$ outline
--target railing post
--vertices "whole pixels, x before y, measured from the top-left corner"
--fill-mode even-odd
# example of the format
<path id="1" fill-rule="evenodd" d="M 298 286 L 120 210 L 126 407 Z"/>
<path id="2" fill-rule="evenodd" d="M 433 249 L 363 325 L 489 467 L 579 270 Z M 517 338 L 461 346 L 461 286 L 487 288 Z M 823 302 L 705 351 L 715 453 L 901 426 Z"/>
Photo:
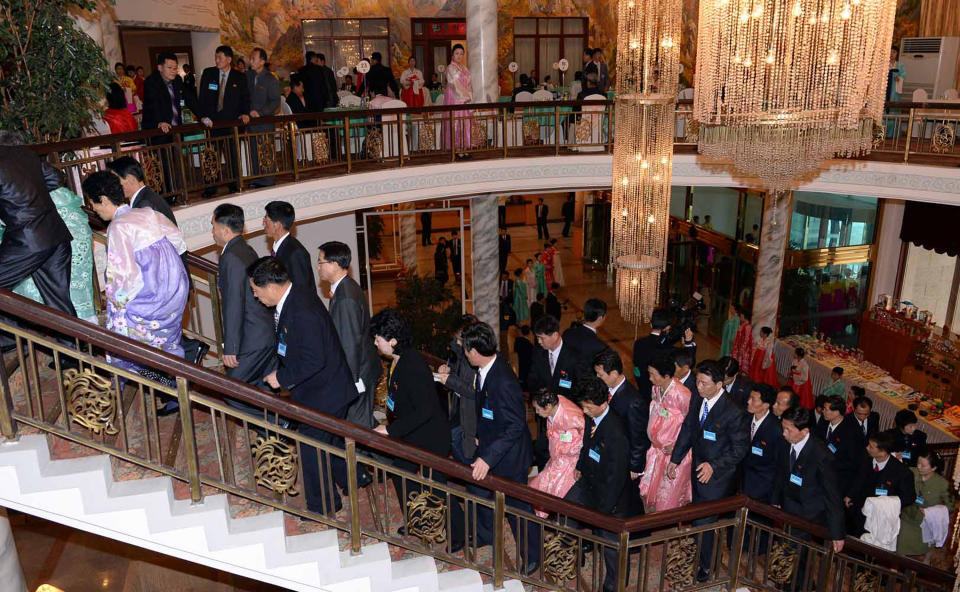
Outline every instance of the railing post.
<path id="1" fill-rule="evenodd" d="M 494 566 L 493 585 L 495 589 L 499 589 L 503 588 L 504 574 L 504 541 L 503 522 L 505 515 L 505 494 L 501 491 L 496 491 L 494 502 L 494 533 L 493 550 L 494 554 L 493 558 Z"/>
<path id="2" fill-rule="evenodd" d="M 294 180 L 299 180 L 299 167 L 297 151 L 296 130 L 297 130 L 295 122 L 289 122 L 288 126 L 289 140 L 291 159 L 291 163 Z"/>
<path id="3" fill-rule="evenodd" d="M 189 160 L 189 156 L 185 157 L 183 147 L 182 138 L 182 134 L 178 133 L 174 133 L 175 142 L 176 158 L 175 162 L 181 179 L 182 187 L 182 198 L 184 205 L 187 201 L 188 195 L 188 188 L 185 158 Z M 171 165 L 175 161 L 171 158 Z"/>
<path id="4" fill-rule="evenodd" d="M 350 118 L 348 114 L 344 114 L 344 121 L 345 139 L 344 137 L 347 169 L 347 173 L 350 173 L 352 169 L 352 157 L 351 153 L 352 149 L 350 122 Z M 322 125 L 318 126 L 322 128 Z M 321 129 L 321 133 L 323 133 Z"/>
<path id="5" fill-rule="evenodd" d="M 743 546 L 746 534 L 746 526 L 748 514 L 748 508 L 742 507 L 738 512 L 738 517 L 735 534 L 733 538 L 733 544 L 735 545 L 731 550 L 729 567 L 730 571 L 730 580 L 728 590 L 732 592 L 738 588 L 740 565 Z"/>
<path id="6" fill-rule="evenodd" d="M 555 119 L 555 155 L 559 155 L 560 143 L 560 134 L 561 130 L 559 105 L 555 105 L 555 111 L 554 115 Z"/>
<path id="7" fill-rule="evenodd" d="M 399 166 L 402 167 L 403 165 L 403 151 L 405 144 L 403 134 L 403 119 L 406 114 L 398 113 L 396 118 L 397 122 L 397 126 L 398 150 Z"/>
<path id="8" fill-rule="evenodd" d="M 608 115 L 607 120 L 607 141 L 605 147 L 605 149 L 612 152 L 613 140 L 612 128 L 613 124 L 613 119 L 615 115 L 614 110 L 614 106 L 610 105 L 611 108 L 607 110 Z"/>
<path id="9" fill-rule="evenodd" d="M 449 136 L 451 152 L 451 162 L 456 162 L 456 135 L 455 126 L 456 120 L 454 115 L 455 113 L 452 108 L 449 109 L 450 117 Z"/>
<path id="10" fill-rule="evenodd" d="M 210 291 L 210 298 L 214 324 L 215 336 L 218 352 L 218 357 L 222 362 L 223 354 L 223 328 L 220 301 L 218 274 L 212 271 L 208 272 L 207 279 Z"/>
<path id="11" fill-rule="evenodd" d="M 191 497 L 192 503 L 198 503 L 202 500 L 201 489 L 201 484 L 197 446 L 194 429 L 192 411 L 187 380 L 182 377 L 177 377 L 177 394 L 179 406 L 179 413 L 181 420 L 183 439 L 185 449 Z"/>
<path id="12" fill-rule="evenodd" d="M 243 177 L 242 170 L 243 160 L 239 135 L 239 124 L 232 127 L 234 146 L 236 157 L 236 175 L 238 191 L 243 191 Z"/>
<path id="13" fill-rule="evenodd" d="M 357 555 L 361 553 L 361 530 L 359 516 L 359 493 L 357 467 L 356 448 L 355 440 L 346 437 L 345 442 L 346 459 L 348 478 L 348 488 L 350 509 L 351 515 L 350 521 L 351 555 Z"/>
<path id="14" fill-rule="evenodd" d="M 629 532 L 623 531 L 619 534 L 617 573 L 617 592 L 626 592 L 627 588 L 627 572 L 629 564 Z"/>
<path id="15" fill-rule="evenodd" d="M 505 160 L 508 156 L 508 128 L 509 108 L 504 107 L 502 111 L 502 135 L 503 153 L 503 157 Z"/>
<path id="16" fill-rule="evenodd" d="M 13 399 L 8 377 L 6 364 L 0 359 L 0 434 L 6 439 L 10 441 L 14 441 L 18 438 L 17 429 L 17 424 L 13 417 Z M 20 347 L 19 340 L 15 340 L 17 343 L 17 347 Z"/>
<path id="17" fill-rule="evenodd" d="M 915 113 L 915 109 L 911 107 L 909 111 L 908 120 L 906 140 L 904 152 L 904 163 L 908 162 L 908 159 L 910 150 L 910 146 L 912 139 L 912 130 L 914 121 Z"/>

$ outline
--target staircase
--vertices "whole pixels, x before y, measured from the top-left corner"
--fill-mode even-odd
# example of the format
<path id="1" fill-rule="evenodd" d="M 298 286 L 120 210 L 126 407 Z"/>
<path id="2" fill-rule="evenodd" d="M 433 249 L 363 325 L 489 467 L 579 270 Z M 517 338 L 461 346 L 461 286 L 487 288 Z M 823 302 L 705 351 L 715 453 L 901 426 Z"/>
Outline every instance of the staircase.
<path id="1" fill-rule="evenodd" d="M 472 592 L 493 589 L 473 570 L 438 571 L 435 559 L 423 555 L 393 561 L 387 543 L 367 543 L 358 556 L 342 549 L 336 530 L 299 533 L 295 521 L 274 510 L 241 518 L 233 518 L 227 494 L 206 495 L 202 503 L 192 504 L 189 498 L 179 500 L 171 477 L 151 476 L 128 480 L 115 480 L 111 459 L 103 454 L 60 459 L 52 458 L 47 435 L 28 434 L 15 441 L 0 442 L 0 505 L 89 532 L 235 574 L 298 591 L 361 592 Z M 506 590 L 524 590 L 520 582 L 506 582 Z"/>

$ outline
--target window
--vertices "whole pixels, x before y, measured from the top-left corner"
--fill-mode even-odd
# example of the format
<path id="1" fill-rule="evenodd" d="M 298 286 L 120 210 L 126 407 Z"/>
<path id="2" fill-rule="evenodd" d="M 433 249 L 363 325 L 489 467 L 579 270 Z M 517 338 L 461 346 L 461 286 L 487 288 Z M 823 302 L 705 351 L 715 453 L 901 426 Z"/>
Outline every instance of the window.
<path id="1" fill-rule="evenodd" d="M 869 261 L 856 263 L 815 267 L 805 267 L 784 270 L 781 288 L 781 304 L 779 324 L 779 335 L 807 334 L 817 330 L 827 334 L 834 342 L 849 346 L 857 346 L 859 335 L 859 321 L 863 311 L 867 306 L 867 294 L 871 269 Z"/>
<path id="2" fill-rule="evenodd" d="M 389 26 L 387 18 L 364 18 L 360 19 L 302 19 L 303 45 L 303 52 L 312 51 L 324 54 L 327 66 L 333 69 L 335 73 L 342 67 L 346 66 L 351 70 L 362 57 L 369 57 L 374 52 L 381 52 L 384 66 L 390 64 Z"/>
<path id="3" fill-rule="evenodd" d="M 909 243 L 907 252 L 901 289 L 899 297 L 901 301 L 909 301 L 922 310 L 927 310 L 932 313 L 933 321 L 939 326 L 945 326 L 948 306 L 951 301 L 952 280 L 958 259 L 945 253 L 940 253 Z"/>
<path id="4" fill-rule="evenodd" d="M 537 69 L 538 82 L 542 82 L 545 76 L 550 75 L 554 84 L 560 84 L 560 71 L 553 71 L 553 64 L 563 58 L 568 60 L 570 67 L 564 77 L 564 82 L 568 84 L 572 79 L 574 72 L 581 69 L 583 49 L 587 46 L 588 32 L 588 17 L 552 17 L 548 18 L 514 18 L 514 60 L 519 65 L 518 79 L 520 73 L 529 74 L 532 70 Z"/>
<path id="5" fill-rule="evenodd" d="M 820 193 L 813 193 L 796 191 L 794 195 L 795 202 L 791 222 L 789 244 L 790 249 L 801 250 L 866 245 L 873 243 L 878 203 L 877 198 Z"/>

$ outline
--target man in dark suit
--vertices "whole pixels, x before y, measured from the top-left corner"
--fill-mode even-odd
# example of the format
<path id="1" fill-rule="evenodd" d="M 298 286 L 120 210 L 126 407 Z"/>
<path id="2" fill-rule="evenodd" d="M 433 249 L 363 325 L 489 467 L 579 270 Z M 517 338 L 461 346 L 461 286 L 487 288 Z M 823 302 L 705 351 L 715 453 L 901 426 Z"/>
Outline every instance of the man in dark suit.
<path id="1" fill-rule="evenodd" d="M 774 480 L 778 458 L 785 444 L 780 423 L 770 410 L 776 399 L 776 390 L 767 384 L 754 384 L 747 402 L 747 411 L 752 418 L 749 425 L 750 441 L 750 450 L 743 461 L 743 471 L 742 490 L 744 494 L 769 504 L 773 494 Z"/>
<path id="2" fill-rule="evenodd" d="M 500 227 L 499 231 L 498 244 L 499 252 L 498 250 L 500 269 L 501 273 L 505 272 L 507 268 L 508 258 L 511 251 L 511 238 L 505 227 Z"/>
<path id="3" fill-rule="evenodd" d="M 864 455 L 864 449 L 866 442 L 858 428 L 857 420 L 852 416 L 843 416 L 847 405 L 843 398 L 838 395 L 829 396 L 824 406 L 823 423 L 814 427 L 811 433 L 825 443 L 834 458 L 834 466 L 838 475 L 851 476 L 855 475 L 859 464 Z"/>
<path id="4" fill-rule="evenodd" d="M 300 241 L 290 233 L 295 220 L 295 211 L 292 205 L 283 201 L 271 201 L 265 207 L 265 215 L 263 219 L 263 226 L 267 238 L 272 240 L 270 256 L 275 256 L 283 262 L 291 281 L 298 290 L 303 290 L 316 297 L 317 284 L 314 273 L 311 257 Z"/>
<path id="5" fill-rule="evenodd" d="M 152 188 L 145 185 L 145 175 L 141 164 L 131 156 L 123 156 L 110 162 L 105 166 L 119 177 L 124 193 L 132 208 L 147 208 L 156 211 L 164 216 L 175 225 L 178 225 L 175 216 L 169 203 L 155 192 Z"/>
<path id="6" fill-rule="evenodd" d="M 570 229 L 575 217 L 575 194 L 570 194 L 562 207 L 561 212 L 564 223 L 562 234 L 563 237 L 568 237 L 570 233 Z"/>
<path id="7" fill-rule="evenodd" d="M 630 440 L 629 457 L 630 478 L 636 488 L 640 485 L 636 482 L 645 471 L 646 455 L 651 443 L 647 432 L 649 417 L 650 399 L 640 395 L 623 374 L 623 364 L 618 353 L 609 347 L 596 354 L 593 358 L 593 368 L 597 377 L 607 386 L 610 406 L 622 420 Z"/>
<path id="8" fill-rule="evenodd" d="M 597 298 L 590 298 L 583 305 L 583 320 L 573 325 L 563 333 L 563 341 L 570 344 L 580 353 L 583 358 L 592 364 L 596 355 L 609 347 L 597 334 L 606 319 L 607 307 L 605 302 Z"/>
<path id="9" fill-rule="evenodd" d="M 214 122 L 240 120 L 246 125 L 249 121 L 249 99 L 248 84 L 242 72 L 232 69 L 233 51 L 231 47 L 224 45 L 217 47 L 215 54 L 216 67 L 207 67 L 201 75 L 198 102 L 199 111 L 198 115 L 203 123 L 209 127 Z M 239 170 L 238 156 L 233 142 L 225 141 L 217 144 L 217 151 L 225 157 L 228 171 Z M 232 135 L 232 129 L 228 127 L 211 130 L 211 137 L 224 137 Z M 203 194 L 208 197 L 217 193 L 217 187 L 209 187 Z M 229 191 L 236 192 L 239 188 L 235 182 L 230 184 Z"/>
<path id="10" fill-rule="evenodd" d="M 865 391 L 863 387 L 856 385 L 851 385 L 850 390 L 854 396 L 853 405 L 853 414 L 865 444 L 869 437 L 879 432 L 879 414 L 872 410 L 873 404 L 872 400 L 865 395 Z"/>
<path id="11" fill-rule="evenodd" d="M 319 65 L 316 52 L 308 51 L 305 56 L 305 65 L 298 70 L 300 78 L 303 82 L 306 101 L 306 108 L 308 112 L 319 112 L 330 106 L 332 100 L 336 105 L 336 93 L 332 98 L 328 91 L 323 70 Z"/>
<path id="12" fill-rule="evenodd" d="M 347 409 L 347 419 L 355 424 L 371 429 L 376 425 L 373 416 L 373 404 L 375 389 L 383 370 L 370 336 L 370 316 L 366 298 L 360 286 L 348 273 L 352 258 L 350 248 L 342 242 L 330 241 L 320 246 L 317 265 L 320 278 L 330 284 L 331 297 L 329 304 L 329 311 L 347 359 L 359 396 Z"/>
<path id="13" fill-rule="evenodd" d="M 530 435 L 526 425 L 526 412 L 522 390 L 509 364 L 497 354 L 497 340 L 492 328 L 488 324 L 478 322 L 464 329 L 461 335 L 465 355 L 472 366 L 478 369 L 477 410 L 478 415 L 477 434 L 477 456 L 472 465 L 474 479 L 482 480 L 490 473 L 525 485 L 531 460 L 531 446 Z M 535 524 L 519 520 L 513 515 L 507 515 L 515 540 L 525 540 L 527 544 L 521 554 L 523 562 L 519 568 L 526 575 L 535 572 L 540 560 L 540 528 Z M 490 544 L 493 539 L 493 515 L 491 509 L 478 506 L 476 530 L 479 546 Z M 531 505 L 508 496 L 506 504 L 523 511 L 532 512 Z M 477 495 L 492 499 L 490 491 L 471 485 L 467 490 Z"/>
<path id="14" fill-rule="evenodd" d="M 855 478 L 849 482 L 844 499 L 847 517 L 848 533 L 859 537 L 864 531 L 865 517 L 862 512 L 866 498 L 877 496 L 896 496 L 900 498 L 901 511 L 915 502 L 916 494 L 914 478 L 910 470 L 899 460 L 891 455 L 893 448 L 893 440 L 890 434 L 884 432 L 871 435 L 866 446 L 866 455 L 862 456 L 858 464 Z"/>
<path id="15" fill-rule="evenodd" d="M 621 418 L 611 407 L 605 385 L 598 378 L 586 378 L 578 386 L 578 400 L 587 418 L 577 470 L 581 476 L 563 498 L 606 515 L 623 519 L 644 513 L 636 484 L 630 477 L 629 450 L 631 443 Z M 611 592 L 617 589 L 618 566 L 618 551 L 615 542 L 603 548 L 603 558 L 605 569 L 603 592 Z M 594 528 L 594 533 L 611 541 L 617 541 L 618 534 Z M 629 570 L 626 577 L 629 582 Z"/>
<path id="16" fill-rule="evenodd" d="M 638 339 L 634 342 L 632 359 L 634 367 L 634 375 L 636 379 L 639 393 L 649 396 L 651 391 L 651 385 L 647 368 L 653 359 L 658 355 L 672 350 L 672 345 L 668 337 L 670 330 L 670 312 L 666 309 L 657 309 L 652 312 L 651 319 L 651 332 L 644 337 Z"/>
<path id="17" fill-rule="evenodd" d="M 667 468 L 667 474 L 671 479 L 676 477 L 677 468 L 689 450 L 693 451 L 692 476 L 693 490 L 692 501 L 696 503 L 715 500 L 730 496 L 735 492 L 737 485 L 736 478 L 738 466 L 749 451 L 749 420 L 747 415 L 729 400 L 723 388 L 723 372 L 716 361 L 706 360 L 698 364 L 696 377 L 698 393 L 691 393 L 690 407 L 682 425 Z M 697 580 L 703 582 L 709 579 L 712 571 L 714 533 L 708 530 L 703 536 Z M 716 522 L 718 516 L 710 516 L 692 521 L 695 526 Z"/>
<path id="18" fill-rule="evenodd" d="M 559 289 L 559 283 L 554 282 L 548 289 L 545 299 L 545 310 L 546 314 L 550 315 L 557 319 L 561 319 L 564 306 L 560 301 L 556 293 Z"/>
<path id="19" fill-rule="evenodd" d="M 34 152 L 22 146 L 22 139 L 18 133 L 0 130 L 0 221 L 6 226 L 0 245 L 0 288 L 11 290 L 25 278 L 32 277 L 46 305 L 73 316 L 76 312 L 70 297 L 71 258 L 72 253 L 70 232 L 58 213 L 49 193 L 63 185 L 63 178 L 59 171 L 38 158 Z"/>
<path id="20" fill-rule="evenodd" d="M 279 81 L 267 68 L 267 55 L 264 49 L 257 47 L 250 53 L 250 66 L 245 74 L 249 92 L 249 116 L 253 120 L 247 128 L 247 132 L 264 134 L 275 131 L 275 123 L 254 123 L 257 119 L 276 115 L 280 108 L 280 92 Z M 276 163 L 275 134 L 252 136 L 249 142 L 249 154 L 252 167 L 251 174 L 257 175 L 277 171 L 276 165 L 270 165 L 269 157 L 261 164 L 260 154 L 262 150 L 267 154 L 273 154 Z M 275 178 L 271 175 L 257 178 L 248 183 L 250 187 L 261 187 L 270 186 L 275 183 Z"/>
<path id="21" fill-rule="evenodd" d="M 388 89 L 393 92 L 394 98 L 400 98 L 399 88 L 390 68 L 382 64 L 382 57 L 380 52 L 372 52 L 370 61 L 371 63 L 370 69 L 364 79 L 368 89 L 376 95 L 388 96 Z"/>
<path id="22" fill-rule="evenodd" d="M 681 349 L 677 349 L 673 351 L 673 358 L 675 366 L 675 376 L 678 382 L 684 385 L 691 392 L 691 396 L 694 397 L 698 395 L 698 386 L 697 377 L 693 370 L 693 356 L 691 352 L 685 348 Z"/>
<path id="23" fill-rule="evenodd" d="M 432 230 L 432 212 L 426 211 L 420 213 L 421 231 L 421 246 L 433 245 L 431 238 Z"/>
<path id="24" fill-rule="evenodd" d="M 749 397 L 755 386 L 748 376 L 744 374 L 740 374 L 740 369 L 739 362 L 734 358 L 730 356 L 723 356 L 718 362 L 724 372 L 724 389 L 727 393 L 732 401 L 741 409 L 746 409 Z M 774 400 L 776 393 L 774 390 Z"/>
<path id="25" fill-rule="evenodd" d="M 269 390 L 263 379 L 276 368 L 276 339 L 272 312 L 255 299 L 246 271 L 258 258 L 253 248 L 248 245 L 243 238 L 244 212 L 239 206 L 224 203 L 217 206 L 211 220 L 213 238 L 220 249 L 218 281 L 221 299 L 221 311 L 223 331 L 223 361 L 227 375 L 262 389 Z M 229 400 L 234 406 L 263 417 L 263 411 L 237 400 Z"/>
<path id="26" fill-rule="evenodd" d="M 538 293 L 534 302 L 530 304 L 530 322 L 531 326 L 535 326 L 538 320 L 546 314 L 544 301 L 546 296 L 542 293 Z"/>
<path id="27" fill-rule="evenodd" d="M 450 261 L 454 276 L 458 282 L 461 278 L 462 268 L 461 264 L 462 250 L 462 242 L 458 230 L 454 229 L 451 233 L 451 237 L 448 243 Z"/>
<path id="28" fill-rule="evenodd" d="M 141 130 L 161 129 L 166 134 L 171 128 L 182 124 L 183 108 L 187 107 L 197 115 L 199 110 L 196 92 L 184 92 L 184 84 L 178 75 L 178 63 L 174 53 L 160 53 L 157 59 L 157 69 L 144 80 L 144 93 L 141 122 Z M 153 137 L 150 144 L 166 144 L 172 141 L 171 135 Z"/>
<path id="29" fill-rule="evenodd" d="M 829 398 L 829 395 L 825 394 L 816 395 L 814 407 L 814 430 L 819 431 L 824 430 L 828 422 L 823 416 L 824 408 Z"/>
<path id="30" fill-rule="evenodd" d="M 274 317 L 276 324 L 278 368 L 263 378 L 271 388 L 288 390 L 294 402 L 341 419 L 345 418 L 347 408 L 357 396 L 348 365 L 330 316 L 319 299 L 303 290 L 294 289 L 283 263 L 274 257 L 263 257 L 247 268 L 253 294 L 264 306 L 275 307 Z M 304 491 L 309 510 L 331 516 L 342 508 L 342 501 L 333 484 L 346 491 L 347 485 L 346 464 L 340 456 L 328 456 L 309 446 L 301 446 L 301 455 Z M 299 430 L 304 435 L 337 447 L 343 447 L 343 438 L 301 423 Z M 360 486 L 368 485 L 371 479 L 369 473 L 358 479 Z M 332 474 L 328 474 L 328 460 Z"/>
<path id="31" fill-rule="evenodd" d="M 320 67 L 328 99 L 327 107 L 335 107 L 339 101 L 339 97 L 337 93 L 338 89 L 335 75 L 332 69 L 326 65 L 324 53 L 317 53 L 315 57 L 318 66 Z"/>
<path id="32" fill-rule="evenodd" d="M 535 207 L 535 214 L 537 227 L 538 239 L 549 239 L 550 237 L 547 223 L 549 211 L 549 207 L 544 204 L 543 198 L 540 198 L 537 205 Z"/>

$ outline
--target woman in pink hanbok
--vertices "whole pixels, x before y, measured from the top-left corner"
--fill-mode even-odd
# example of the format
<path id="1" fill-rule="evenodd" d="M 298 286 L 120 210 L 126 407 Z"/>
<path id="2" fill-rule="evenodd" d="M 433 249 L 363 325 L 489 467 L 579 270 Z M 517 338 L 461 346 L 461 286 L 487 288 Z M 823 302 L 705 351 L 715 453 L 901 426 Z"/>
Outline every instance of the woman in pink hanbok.
<path id="1" fill-rule="evenodd" d="M 457 44 L 453 47 L 452 59 L 446 70 L 446 87 L 443 100 L 445 105 L 466 104 L 472 102 L 471 74 L 465 65 L 465 53 L 463 45 Z M 466 151 L 471 148 L 471 129 L 472 125 L 471 110 L 454 111 L 454 117 L 452 135 L 452 141 L 458 157 L 466 157 Z M 446 148 L 451 149 L 451 135 L 450 122 L 444 119 L 444 135 Z"/>
<path id="2" fill-rule="evenodd" d="M 647 368 L 652 386 L 648 432 L 651 443 L 647 453 L 645 472 L 640 482 L 640 493 L 644 500 L 646 512 L 661 511 L 690 504 L 692 495 L 691 476 L 692 452 L 687 453 L 678 468 L 675 479 L 670 479 L 666 474 L 666 469 L 682 424 L 690 405 L 691 392 L 674 378 L 675 367 L 670 356 L 662 355 L 654 359 Z"/>
<path id="3" fill-rule="evenodd" d="M 576 480 L 575 472 L 583 439 L 584 415 L 580 407 L 568 399 L 549 391 L 544 390 L 531 395 L 534 409 L 539 416 L 546 419 L 547 433 L 550 457 L 543 470 L 529 481 L 529 487 L 563 498 Z M 537 508 L 536 513 L 544 519 L 549 513 Z"/>

